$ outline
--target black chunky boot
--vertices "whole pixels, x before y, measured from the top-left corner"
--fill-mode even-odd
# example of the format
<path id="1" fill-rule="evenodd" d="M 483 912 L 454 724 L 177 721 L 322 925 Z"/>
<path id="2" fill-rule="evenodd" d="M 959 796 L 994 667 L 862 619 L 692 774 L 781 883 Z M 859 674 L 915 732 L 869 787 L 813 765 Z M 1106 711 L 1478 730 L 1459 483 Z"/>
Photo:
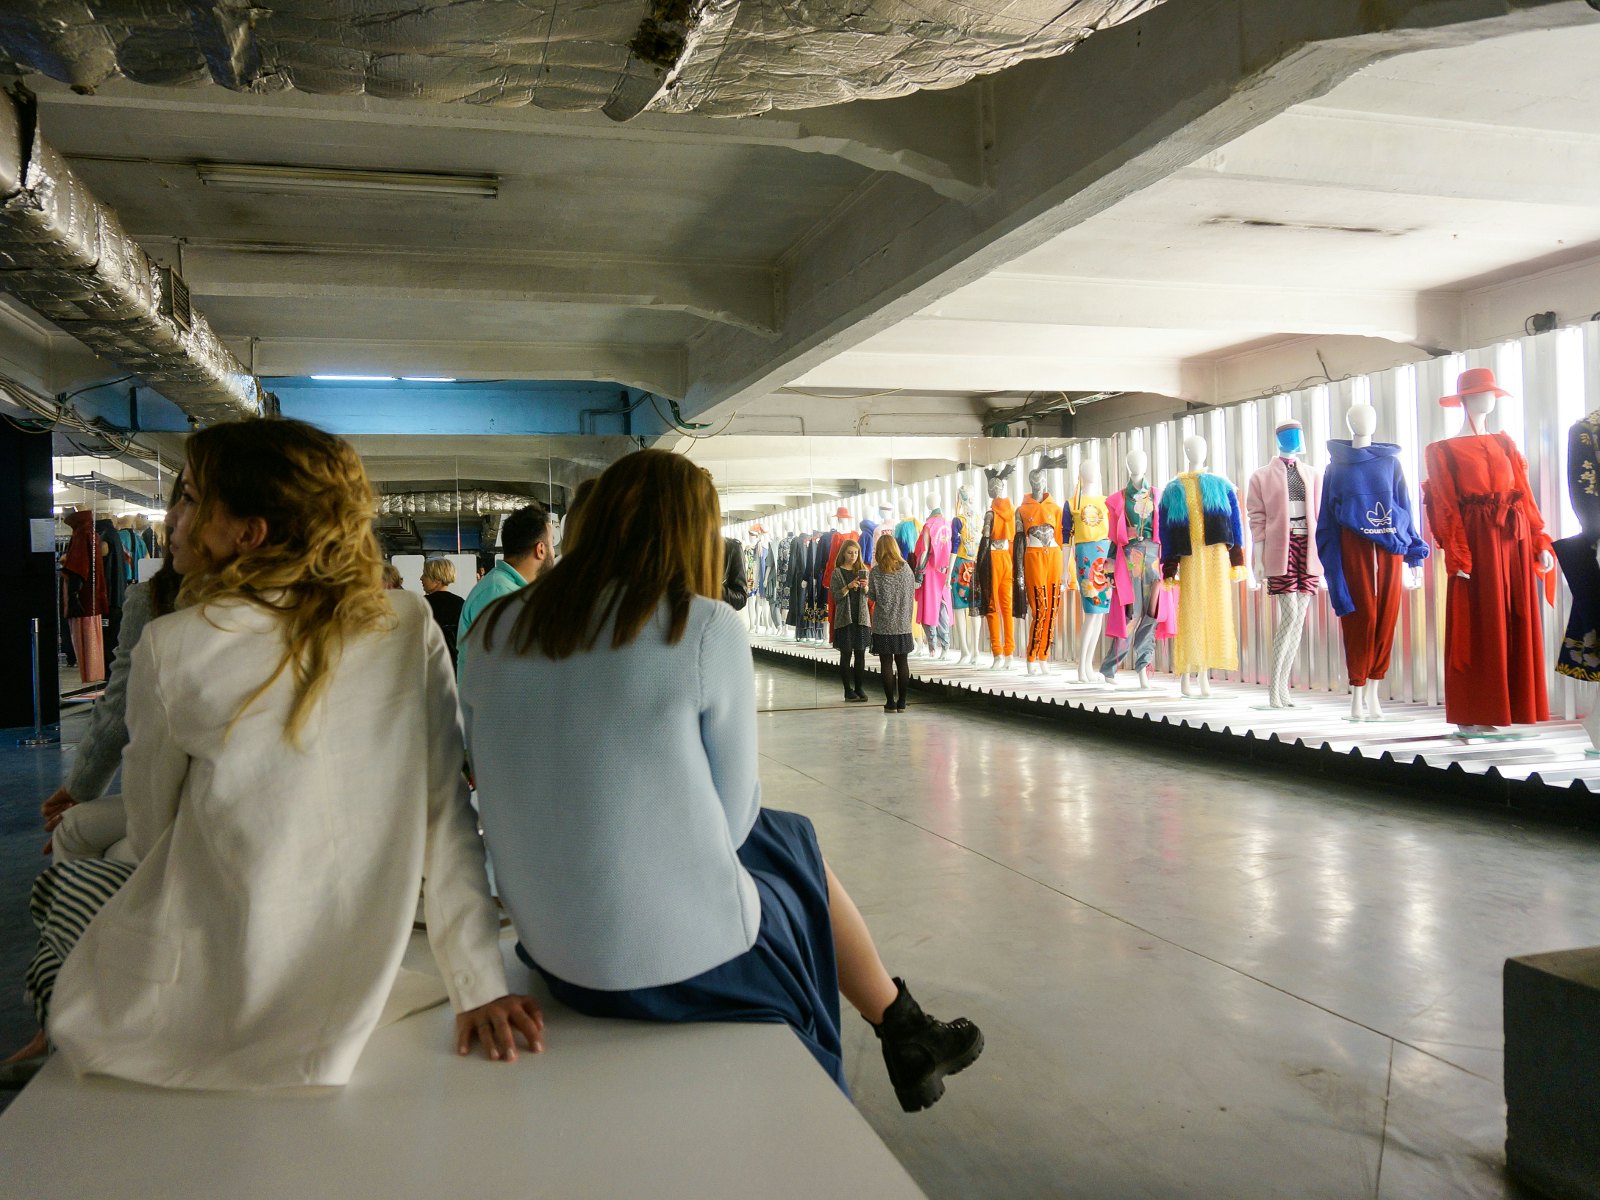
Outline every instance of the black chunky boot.
<path id="1" fill-rule="evenodd" d="M 945 1092 L 944 1077 L 960 1072 L 978 1059 L 985 1045 L 981 1029 L 963 1017 L 947 1023 L 926 1015 L 908 991 L 902 978 L 894 978 L 898 995 L 874 1030 L 882 1045 L 883 1055 L 890 1079 L 903 1110 L 909 1113 L 927 1109 L 937 1102 Z"/>

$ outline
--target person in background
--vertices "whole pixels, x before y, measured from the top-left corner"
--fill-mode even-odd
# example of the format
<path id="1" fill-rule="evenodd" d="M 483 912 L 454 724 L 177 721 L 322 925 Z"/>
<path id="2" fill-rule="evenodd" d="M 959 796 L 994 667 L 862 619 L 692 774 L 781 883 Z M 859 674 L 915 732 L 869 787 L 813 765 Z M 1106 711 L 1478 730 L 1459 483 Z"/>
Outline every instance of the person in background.
<path id="1" fill-rule="evenodd" d="M 553 560 L 553 538 L 549 514 L 540 504 L 532 504 L 514 512 L 503 522 L 500 533 L 500 548 L 504 558 L 478 581 L 464 603 L 458 624 L 457 645 L 464 648 L 471 626 L 482 612 L 496 600 L 520 589 L 536 578 Z"/>
<path id="2" fill-rule="evenodd" d="M 736 538 L 724 537 L 724 558 L 721 593 L 723 601 L 736 610 L 744 610 L 748 599 L 748 582 L 742 545 Z"/>
<path id="3" fill-rule="evenodd" d="M 390 562 L 384 562 L 382 569 L 382 585 L 385 590 L 400 590 L 403 585 L 400 571 Z"/>
<path id="4" fill-rule="evenodd" d="M 481 816 L 501 896 L 520 938 L 517 953 L 544 976 L 557 1000 L 588 1015 L 662 1021 L 737 1021 L 787 1024 L 843 1090 L 840 991 L 875 1029 L 896 1095 L 906 1112 L 927 1108 L 944 1093 L 944 1078 L 977 1060 L 984 1038 L 971 1021 L 935 1021 L 885 969 L 861 914 L 826 864 L 809 819 L 761 806 L 755 676 L 744 622 L 723 603 L 719 503 L 711 475 L 677 453 L 645 449 L 621 459 L 601 475 L 570 531 L 571 545 L 559 563 L 535 583 L 489 608 L 464 648 L 462 700 Z M 530 739 L 528 700 L 532 695 L 557 698 L 541 712 L 537 736 Z"/>
<path id="5" fill-rule="evenodd" d="M 833 644 L 840 654 L 840 673 L 846 701 L 863 703 L 868 699 L 862 687 L 865 670 L 865 656 L 870 640 L 872 616 L 867 596 L 868 572 L 862 562 L 860 545 L 848 540 L 840 548 L 830 587 L 834 603 Z"/>
<path id="6" fill-rule="evenodd" d="M 371 525 L 375 494 L 350 444 L 300 421 L 267 418 L 212 425 L 190 436 L 180 495 L 169 516 L 173 565 L 184 577 L 179 610 L 147 626 L 134 654 L 128 694 L 124 786 L 128 839 L 137 867 L 100 861 L 63 862 L 40 875 L 32 897 L 41 942 L 26 978 L 41 1026 L 74 1070 L 167 1087 L 230 1090 L 344 1084 L 382 1015 L 409 942 L 418 891 L 426 874 L 429 939 L 456 1017 L 455 1050 L 465 1055 L 479 1039 L 489 1059 L 514 1060 L 517 1037 L 539 1050 L 542 1019 L 532 998 L 508 995 L 486 865 L 461 769 L 465 748 L 444 641 L 420 597 L 381 588 L 381 560 Z"/>
<path id="7" fill-rule="evenodd" d="M 457 639 L 464 603 L 462 598 L 449 590 L 456 580 L 456 568 L 450 560 L 443 558 L 431 558 L 424 563 L 421 579 L 422 591 L 434 617 L 444 635 L 453 669 L 458 666 Z"/>
<path id="8" fill-rule="evenodd" d="M 879 538 L 874 551 L 874 562 L 869 575 L 868 595 L 873 604 L 872 652 L 879 658 L 886 701 L 883 711 L 893 713 L 905 711 L 909 675 L 908 656 L 913 647 L 912 624 L 915 581 L 912 570 L 906 565 L 896 538 L 890 533 Z"/>

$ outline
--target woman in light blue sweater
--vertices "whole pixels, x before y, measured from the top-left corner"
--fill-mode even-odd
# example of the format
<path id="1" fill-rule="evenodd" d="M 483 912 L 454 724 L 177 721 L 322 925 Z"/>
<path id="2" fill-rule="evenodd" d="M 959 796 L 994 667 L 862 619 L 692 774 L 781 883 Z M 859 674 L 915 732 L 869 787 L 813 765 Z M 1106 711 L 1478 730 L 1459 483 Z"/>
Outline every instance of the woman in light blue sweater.
<path id="1" fill-rule="evenodd" d="M 977 1060 L 983 1036 L 970 1021 L 934 1021 L 884 969 L 861 915 L 825 864 L 809 820 L 760 805 L 754 676 L 744 623 L 720 600 L 722 553 L 718 501 L 710 475 L 681 456 L 651 449 L 630 455 L 608 468 L 567 528 L 564 558 L 533 585 L 494 604 L 471 631 L 460 693 L 482 819 L 500 893 L 519 935 L 518 954 L 544 976 L 558 1001 L 592 1015 L 668 1021 L 720 1020 L 788 1023 L 843 1090 L 840 990 L 877 1031 L 895 1091 L 906 1112 L 928 1107 L 943 1093 L 943 1078 Z M 537 724 L 530 723 L 529 704 L 542 702 Z"/>

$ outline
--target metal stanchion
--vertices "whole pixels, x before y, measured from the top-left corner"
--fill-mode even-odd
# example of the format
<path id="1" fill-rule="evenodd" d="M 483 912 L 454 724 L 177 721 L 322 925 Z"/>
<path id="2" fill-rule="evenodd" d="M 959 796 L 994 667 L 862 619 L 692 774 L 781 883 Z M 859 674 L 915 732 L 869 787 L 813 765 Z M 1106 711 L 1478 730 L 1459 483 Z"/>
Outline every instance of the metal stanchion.
<path id="1" fill-rule="evenodd" d="M 31 619 L 32 673 L 32 694 L 34 718 L 34 728 L 31 736 L 19 739 L 18 746 L 29 748 L 43 747 L 58 744 L 58 735 L 46 734 L 43 728 L 40 689 L 39 655 L 40 619 L 36 617 Z"/>

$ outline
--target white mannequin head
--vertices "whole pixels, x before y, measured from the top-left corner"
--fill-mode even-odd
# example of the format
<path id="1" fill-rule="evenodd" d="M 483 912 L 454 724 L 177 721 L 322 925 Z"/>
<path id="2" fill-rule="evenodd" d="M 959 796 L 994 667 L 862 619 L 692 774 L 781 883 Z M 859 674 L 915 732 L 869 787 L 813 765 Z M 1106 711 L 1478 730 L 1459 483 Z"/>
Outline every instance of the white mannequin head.
<path id="1" fill-rule="evenodd" d="M 930 515 L 942 512 L 942 495 L 938 487 L 930 487 L 926 493 L 926 501 L 927 509 Z"/>
<path id="2" fill-rule="evenodd" d="M 959 486 L 957 494 L 958 506 L 966 508 L 970 510 L 973 501 L 973 497 L 971 489 L 968 485 L 963 484 Z"/>
<path id="3" fill-rule="evenodd" d="M 1346 415 L 1346 425 L 1354 440 L 1359 444 L 1369 443 L 1377 427 L 1377 412 L 1371 404 L 1357 403 L 1349 408 Z"/>
<path id="4" fill-rule="evenodd" d="M 1078 471 L 1078 487 L 1080 492 L 1090 494 L 1097 494 L 1101 488 L 1101 474 L 1098 461 L 1092 458 L 1085 457 L 1080 463 Z"/>
<path id="5" fill-rule="evenodd" d="M 1190 471 L 1200 471 L 1204 466 L 1208 457 L 1208 446 L 1204 438 L 1197 436 L 1190 436 L 1184 440 L 1184 450 L 1186 462 Z"/>
<path id="6" fill-rule="evenodd" d="M 1042 467 L 1035 467 L 1029 471 L 1028 476 L 1030 494 L 1037 498 L 1042 498 L 1047 492 L 1045 485 L 1047 477 L 1047 471 Z"/>
<path id="7" fill-rule="evenodd" d="M 1480 392 L 1465 396 L 1461 402 L 1466 415 L 1466 423 L 1469 428 L 1478 433 L 1487 432 L 1488 417 L 1496 409 L 1497 397 L 1493 392 Z"/>
<path id="8" fill-rule="evenodd" d="M 1144 450 L 1135 448 L 1129 451 L 1125 457 L 1125 465 L 1129 481 L 1136 483 L 1142 483 L 1146 478 L 1148 471 L 1148 456 Z"/>

